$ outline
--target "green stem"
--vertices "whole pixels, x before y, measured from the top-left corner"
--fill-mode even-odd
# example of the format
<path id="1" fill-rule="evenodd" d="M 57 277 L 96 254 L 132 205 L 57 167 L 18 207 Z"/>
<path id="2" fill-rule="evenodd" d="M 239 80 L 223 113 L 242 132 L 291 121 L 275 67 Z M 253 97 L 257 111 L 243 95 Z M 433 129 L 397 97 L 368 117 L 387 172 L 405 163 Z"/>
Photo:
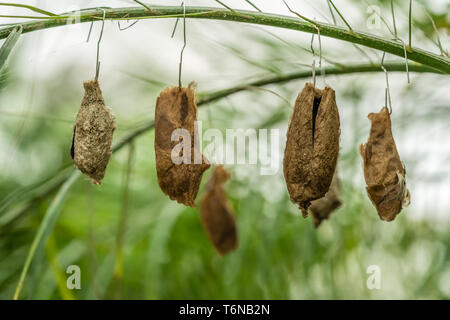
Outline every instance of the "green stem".
<path id="1" fill-rule="evenodd" d="M 394 35 L 395 39 L 399 38 L 398 37 L 396 25 L 395 15 L 394 11 L 394 7 L 393 0 L 391 0 L 390 5 L 391 3 L 391 11 L 393 23 Z"/>
<path id="2" fill-rule="evenodd" d="M 199 106 L 204 104 L 213 102 L 217 100 L 235 93 L 246 90 L 250 87 L 260 87 L 272 84 L 277 84 L 299 79 L 307 78 L 312 76 L 312 70 L 308 70 L 306 71 L 298 71 L 283 75 L 278 75 L 261 79 L 250 83 L 239 85 L 226 89 L 210 93 L 202 94 L 197 103 Z M 358 73 L 375 72 L 382 71 L 380 64 L 356 64 L 349 66 L 336 66 L 324 68 L 324 73 L 327 75 L 338 75 Z M 400 72 L 405 71 L 405 63 L 385 62 L 384 66 L 388 72 Z M 408 64 L 408 68 L 410 72 L 429 72 L 436 73 L 436 71 L 432 68 L 427 67 L 414 64 Z"/>
<path id="3" fill-rule="evenodd" d="M 10 6 L 24 8 L 28 9 L 35 12 L 40 13 L 44 15 L 51 16 L 57 16 L 57 15 L 48 11 L 46 11 L 30 5 L 18 4 L 4 3 L 0 3 L 0 6 Z"/>
<path id="4" fill-rule="evenodd" d="M 409 42 L 408 49 L 411 50 L 412 50 L 412 0 L 410 0 L 409 7 Z"/>
<path id="5" fill-rule="evenodd" d="M 218 8 L 196 7 L 186 7 L 186 18 L 197 19 L 206 19 L 223 20 L 256 24 L 277 27 L 311 33 L 317 33 L 316 27 L 307 22 L 302 21 L 294 17 L 249 11 L 239 10 L 230 11 Z M 321 22 L 316 22 L 322 36 L 334 38 L 368 47 L 386 52 L 400 57 L 404 57 L 403 45 L 395 41 L 382 38 L 378 36 L 366 33 L 354 31 L 350 31 L 343 27 L 331 25 Z M 183 8 L 176 6 L 151 6 L 153 12 L 149 12 L 146 8 L 140 7 L 134 7 L 106 9 L 106 19 L 119 20 L 139 19 L 162 18 L 174 18 L 183 16 Z M 436 69 L 446 74 L 450 74 L 450 59 L 433 53 L 416 48 L 408 48 L 408 59 Z M 65 25 L 69 20 L 73 20 L 73 16 L 67 16 L 63 17 L 59 16 L 21 23 L 24 33 Z M 83 11 L 80 17 L 80 22 L 98 21 L 102 17 L 102 13 L 94 9 Z M 6 38 L 13 27 L 18 25 L 17 24 L 0 29 L 0 39 Z"/>
<path id="6" fill-rule="evenodd" d="M 350 25 L 346 20 L 341 13 L 337 8 L 333 2 L 332 0 L 328 0 L 341 18 L 342 20 L 346 25 L 351 32 L 352 30 L 352 29 Z"/>
<path id="7" fill-rule="evenodd" d="M 74 171 L 64 183 L 50 205 L 40 225 L 36 235 L 31 245 L 17 285 L 14 294 L 13 299 L 18 300 L 27 274 L 33 259 L 37 251 L 45 244 L 48 237 L 52 231 L 70 188 L 80 175 L 79 172 Z"/>

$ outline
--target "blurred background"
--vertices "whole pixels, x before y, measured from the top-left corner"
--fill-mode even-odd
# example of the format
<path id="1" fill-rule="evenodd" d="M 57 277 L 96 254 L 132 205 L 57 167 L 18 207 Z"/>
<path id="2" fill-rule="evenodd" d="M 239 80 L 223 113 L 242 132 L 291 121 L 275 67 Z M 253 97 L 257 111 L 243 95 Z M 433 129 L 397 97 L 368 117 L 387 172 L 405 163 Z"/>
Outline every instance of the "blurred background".
<path id="1" fill-rule="evenodd" d="M 358 145 L 367 141 L 369 130 L 368 113 L 379 111 L 384 104 L 385 74 L 378 73 L 317 77 L 317 87 L 328 85 L 335 89 L 341 120 L 341 149 L 338 163 L 343 205 L 316 230 L 311 218 L 303 219 L 297 207 L 290 203 L 283 176 L 281 164 L 287 126 L 292 104 L 308 78 L 265 87 L 273 91 L 247 90 L 199 107 L 198 119 L 203 122 L 203 129 L 252 128 L 280 129 L 280 170 L 274 175 L 261 175 L 257 165 L 226 165 L 233 175 L 226 187 L 238 223 L 239 249 L 223 258 L 217 253 L 203 230 L 198 209 L 187 208 L 172 201 L 160 191 L 156 178 L 153 131 L 149 130 L 112 155 L 102 186 L 94 186 L 85 176 L 80 176 L 58 204 L 60 211 L 46 243 L 37 251 L 31 264 L 20 297 L 30 299 L 421 299 L 450 298 L 450 110 L 450 84 L 448 76 L 429 73 L 410 73 L 411 83 L 407 83 L 406 73 L 389 73 L 393 112 L 393 133 L 407 172 L 407 181 L 411 194 L 411 205 L 391 223 L 381 221 L 366 194 Z M 66 178 L 73 168 L 70 153 L 73 125 L 83 94 L 82 82 L 95 76 L 96 46 L 102 22 L 95 22 L 88 42 L 89 23 L 54 28 L 22 35 L 0 77 L 0 299 L 11 299 L 34 238 L 58 190 L 55 186 Z M 117 141 L 153 120 L 156 97 L 167 86 L 177 85 L 179 56 L 183 44 L 182 23 L 171 38 L 175 18 L 120 22 L 121 31 L 116 21 L 106 21 L 100 52 L 101 67 L 99 80 L 106 103 L 116 116 L 117 126 L 113 140 Z M 183 85 L 195 80 L 199 96 L 264 77 L 311 69 L 310 34 L 274 28 L 212 20 L 186 19 L 187 42 L 182 72 Z M 448 0 L 414 0 L 413 45 L 439 54 L 436 32 L 427 14 L 434 20 L 444 50 L 449 46 L 450 4 Z M 336 5 L 355 30 L 365 31 L 391 39 L 392 21 L 389 1 L 335 1 Z M 381 62 L 381 52 L 322 36 L 323 67 Z M 25 3 L 56 13 L 100 6 L 121 7 L 138 5 L 133 1 L 41 1 Z M 290 7 L 308 17 L 333 24 L 327 1 L 290 0 Z M 398 34 L 404 41 L 408 39 L 408 1 L 394 1 Z M 281 1 L 253 0 L 263 12 L 292 15 Z M 81 269 L 81 290 L 68 290 L 66 267 L 77 264 Z M 367 267 L 377 265 L 381 273 L 381 289 L 369 290 Z M 22 8 L 0 7 L 1 15 L 39 15 Z M 227 0 L 226 4 L 237 9 L 255 10 L 245 1 Z M 218 2 L 189 0 L 186 5 L 219 7 Z M 374 25 L 372 20 L 375 6 L 384 20 Z M 212 174 L 210 170 L 205 173 L 197 201 L 202 196 L 205 183 Z M 27 19 L 0 18 L 0 25 Z M 160 5 L 180 5 L 179 1 L 154 1 Z M 404 61 L 399 57 L 387 54 L 386 61 Z M 336 24 L 343 24 L 335 12 Z"/>

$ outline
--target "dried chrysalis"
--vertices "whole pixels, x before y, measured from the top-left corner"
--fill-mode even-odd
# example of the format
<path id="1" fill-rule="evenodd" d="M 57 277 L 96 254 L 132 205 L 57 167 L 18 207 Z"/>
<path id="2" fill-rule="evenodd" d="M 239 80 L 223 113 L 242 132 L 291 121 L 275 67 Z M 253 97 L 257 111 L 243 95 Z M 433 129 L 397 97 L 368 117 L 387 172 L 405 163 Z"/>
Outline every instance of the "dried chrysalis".
<path id="1" fill-rule="evenodd" d="M 323 90 L 316 89 L 311 83 L 306 83 L 305 87 L 297 97 L 288 130 L 286 146 L 283 163 L 284 167 L 284 174 L 291 201 L 299 205 L 305 218 L 307 214 L 307 210 L 311 202 L 324 196 L 329 189 L 336 166 L 339 149 L 340 121 L 336 103 L 334 90 L 328 86 Z"/>
<path id="2" fill-rule="evenodd" d="M 105 171 L 111 155 L 111 149 L 113 134 L 115 127 L 115 119 L 111 112 L 111 109 L 106 106 L 103 99 L 102 94 L 98 81 L 93 80 L 84 83 L 85 94 L 76 118 L 72 140 L 71 155 L 75 165 L 82 172 L 90 177 L 95 184 L 100 184 L 105 174 Z"/>
<path id="3" fill-rule="evenodd" d="M 163 90 L 157 100 L 155 114 L 155 142 L 156 166 L 159 185 L 163 192 L 168 195 L 171 199 L 188 206 L 196 207 L 194 201 L 198 192 L 203 172 L 210 167 L 208 160 L 200 153 L 199 141 L 196 124 L 197 116 L 197 106 L 195 102 L 195 94 L 194 85 L 192 83 L 187 87 L 171 87 Z"/>
<path id="4" fill-rule="evenodd" d="M 340 197 L 340 184 L 336 169 L 330 186 L 328 191 L 325 196 L 319 199 L 312 201 L 309 209 L 312 214 L 315 227 L 318 228 L 322 222 L 324 220 L 328 219 L 333 211 L 339 208 L 342 204 Z"/>
<path id="5" fill-rule="evenodd" d="M 211 241 L 220 254 L 224 255 L 236 249 L 238 245 L 237 230 L 235 218 L 234 214 L 226 198 L 226 195 L 223 186 L 230 177 L 230 173 L 225 170 L 223 166 L 217 166 L 214 171 L 212 176 L 207 185 L 207 189 L 201 200 L 201 216 L 204 227 Z"/>
<path id="6" fill-rule="evenodd" d="M 409 205 L 410 197 L 409 190 L 406 188 L 405 169 L 400 159 L 392 133 L 391 128 L 391 121 L 389 112 L 387 108 L 383 107 L 379 113 L 370 113 L 368 117 L 371 122 L 371 126 L 369 138 L 367 143 L 360 146 L 360 153 L 363 159 L 365 180 L 367 185 L 366 190 L 381 219 L 387 221 L 392 221 L 403 208 Z"/>

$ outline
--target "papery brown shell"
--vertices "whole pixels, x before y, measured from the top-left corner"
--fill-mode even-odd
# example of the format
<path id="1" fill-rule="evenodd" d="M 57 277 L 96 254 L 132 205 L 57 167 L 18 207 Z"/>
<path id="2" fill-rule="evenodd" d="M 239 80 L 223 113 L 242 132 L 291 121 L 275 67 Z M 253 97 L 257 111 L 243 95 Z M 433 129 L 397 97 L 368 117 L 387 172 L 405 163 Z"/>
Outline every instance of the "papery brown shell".
<path id="1" fill-rule="evenodd" d="M 387 108 L 383 107 L 379 113 L 370 113 L 368 117 L 371 122 L 371 126 L 369 138 L 367 143 L 360 146 L 360 153 L 363 159 L 365 180 L 367 185 L 366 189 L 369 197 L 376 208 L 381 220 L 390 221 L 394 220 L 398 213 L 409 204 L 409 192 L 406 186 L 405 176 L 406 172 L 402 162 L 401 162 L 391 130 L 391 121 L 389 112 Z"/>
<path id="2" fill-rule="evenodd" d="M 319 227 L 323 220 L 329 219 L 330 215 L 343 204 L 340 198 L 340 184 L 336 169 L 329 189 L 325 196 L 319 199 L 312 201 L 309 209 L 313 217 L 314 224 L 317 229 Z"/>
<path id="3" fill-rule="evenodd" d="M 157 100 L 155 112 L 155 143 L 156 165 L 158 181 L 160 187 L 164 193 L 172 199 L 187 206 L 195 207 L 195 199 L 198 192 L 204 170 L 205 172 L 210 166 L 207 159 L 201 154 L 198 146 L 198 139 L 196 131 L 195 123 L 197 119 L 197 106 L 195 100 L 195 94 L 194 85 L 192 83 L 187 87 L 173 87 L 167 88 L 161 92 Z M 174 164 L 171 157 L 172 149 L 181 141 L 171 141 L 172 132 L 177 129 L 184 129 L 189 132 L 191 139 L 191 163 Z M 195 158 L 195 154 L 200 155 L 200 163 L 194 163 Z"/>
<path id="4" fill-rule="evenodd" d="M 72 140 L 71 155 L 75 165 L 82 172 L 90 177 L 95 184 L 100 184 L 104 177 L 106 168 L 112 152 L 111 149 L 113 134 L 115 127 L 115 117 L 111 114 L 111 109 L 106 106 L 104 102 L 99 84 L 96 80 L 84 82 L 85 94 L 76 118 Z"/>
<path id="5" fill-rule="evenodd" d="M 214 171 L 207 185 L 207 189 L 201 200 L 201 217 L 204 228 L 213 244 L 220 254 L 224 255 L 236 249 L 238 245 L 237 228 L 234 214 L 226 198 L 226 195 L 223 186 L 230 177 L 230 173 L 225 170 L 223 166 L 217 166 Z"/>
<path id="6" fill-rule="evenodd" d="M 324 196 L 329 189 L 336 166 L 339 149 L 340 123 L 338 109 L 336 103 L 334 90 L 328 86 L 323 90 L 316 89 L 311 83 L 307 83 L 303 89 L 297 97 L 287 133 L 287 139 L 283 162 L 284 170 L 284 175 L 291 201 L 298 204 L 305 218 L 311 201 L 318 199 Z"/>

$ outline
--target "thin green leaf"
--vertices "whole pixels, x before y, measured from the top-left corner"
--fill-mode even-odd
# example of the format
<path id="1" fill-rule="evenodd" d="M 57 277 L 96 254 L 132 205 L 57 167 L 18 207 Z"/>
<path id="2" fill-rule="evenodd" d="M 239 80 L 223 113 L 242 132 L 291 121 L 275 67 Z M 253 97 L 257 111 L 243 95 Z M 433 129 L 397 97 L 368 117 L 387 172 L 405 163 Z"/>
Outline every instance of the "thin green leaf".
<path id="1" fill-rule="evenodd" d="M 30 5 L 18 4 L 4 3 L 0 3 L 1 6 L 9 6 L 25 8 L 35 12 L 43 14 L 49 16 L 58 16 L 55 14 L 50 12 Z"/>
<path id="2" fill-rule="evenodd" d="M 37 233 L 32 243 L 24 265 L 22 271 L 19 281 L 14 294 L 14 300 L 18 299 L 24 283 L 27 274 L 33 259 L 37 251 L 41 250 L 52 230 L 71 187 L 80 175 L 80 171 L 73 171 L 68 180 L 62 185 L 54 199 L 46 212 L 44 217 L 40 225 Z"/>
<path id="3" fill-rule="evenodd" d="M 9 56 L 13 48 L 17 42 L 21 34 L 23 29 L 21 25 L 18 27 L 14 28 L 9 35 L 0 49 L 0 72 L 6 64 L 7 59 Z"/>

